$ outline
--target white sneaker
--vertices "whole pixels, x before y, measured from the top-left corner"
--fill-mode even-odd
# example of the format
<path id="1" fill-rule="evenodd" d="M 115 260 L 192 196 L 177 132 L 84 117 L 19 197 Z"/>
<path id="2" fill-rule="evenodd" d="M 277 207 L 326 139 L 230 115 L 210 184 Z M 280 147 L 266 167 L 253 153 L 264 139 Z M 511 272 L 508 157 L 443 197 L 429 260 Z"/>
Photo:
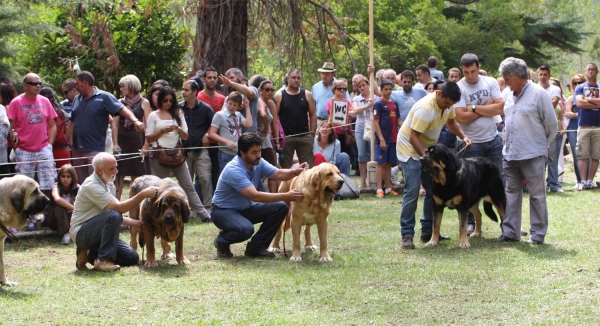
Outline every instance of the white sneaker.
<path id="1" fill-rule="evenodd" d="M 392 185 L 398 186 L 402 184 L 400 182 L 397 177 L 397 175 L 393 174 L 392 174 L 390 178 L 391 180 Z"/>
<path id="2" fill-rule="evenodd" d="M 582 191 L 583 189 L 583 185 L 585 185 L 581 182 L 578 183 L 577 182 L 573 188 L 574 189 L 577 191 Z"/>
<path id="3" fill-rule="evenodd" d="M 66 233 L 63 237 L 61 243 L 65 245 L 68 245 L 72 243 L 72 241 L 70 237 L 69 233 Z"/>

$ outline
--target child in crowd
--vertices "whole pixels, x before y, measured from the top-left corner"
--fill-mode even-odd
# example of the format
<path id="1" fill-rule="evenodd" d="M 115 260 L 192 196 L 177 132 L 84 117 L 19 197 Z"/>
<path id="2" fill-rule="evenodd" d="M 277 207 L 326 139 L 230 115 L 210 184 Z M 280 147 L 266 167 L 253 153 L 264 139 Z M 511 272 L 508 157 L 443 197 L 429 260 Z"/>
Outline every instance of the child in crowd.
<path id="1" fill-rule="evenodd" d="M 346 131 L 352 128 L 352 126 L 348 125 L 350 118 L 348 114 L 348 111 L 352 110 L 352 104 L 345 96 L 348 89 L 347 82 L 345 79 L 341 78 L 333 82 L 332 89 L 334 96 L 326 105 L 327 112 L 329 116 L 329 125 L 333 125 L 333 129 L 337 139 L 339 140 L 341 147 L 341 152 L 349 154 L 352 149 L 346 145 L 345 138 Z M 344 104 L 346 109 L 345 119 L 334 121 L 335 109 L 339 110 Z M 345 125 L 337 128 L 336 125 Z M 334 109 L 332 112 L 332 106 Z"/>
<path id="2" fill-rule="evenodd" d="M 62 238 L 62 244 L 68 245 L 72 242 L 69 233 L 71 216 L 74 208 L 74 204 L 79 188 L 77 177 L 74 167 L 69 164 L 65 164 L 58 170 L 58 182 L 52 187 L 52 195 L 49 202 L 44 211 L 44 220 L 43 224 L 51 229 L 56 231 Z"/>
<path id="3" fill-rule="evenodd" d="M 388 79 L 384 79 L 381 83 L 380 88 L 382 94 L 381 98 L 375 101 L 373 111 L 373 121 L 372 126 L 375 132 L 375 160 L 378 164 L 376 169 L 377 189 L 376 197 L 381 198 L 388 194 L 392 196 L 398 196 L 397 192 L 391 189 L 391 166 L 396 163 L 397 158 L 396 153 L 396 140 L 399 127 L 401 124 L 398 104 L 390 98 L 394 85 L 392 81 Z M 383 190 L 383 181 L 385 181 L 385 194 Z"/>
<path id="4" fill-rule="evenodd" d="M 242 103 L 242 96 L 239 92 L 235 91 L 230 93 L 227 99 L 227 104 L 226 109 L 215 113 L 209 131 L 209 137 L 220 144 L 218 156 L 220 172 L 224 169 L 225 165 L 233 159 L 237 154 L 237 142 L 242 132 L 242 127 L 248 128 L 252 128 L 252 118 L 249 105 L 245 106 L 246 118 L 238 111 L 243 108 Z"/>

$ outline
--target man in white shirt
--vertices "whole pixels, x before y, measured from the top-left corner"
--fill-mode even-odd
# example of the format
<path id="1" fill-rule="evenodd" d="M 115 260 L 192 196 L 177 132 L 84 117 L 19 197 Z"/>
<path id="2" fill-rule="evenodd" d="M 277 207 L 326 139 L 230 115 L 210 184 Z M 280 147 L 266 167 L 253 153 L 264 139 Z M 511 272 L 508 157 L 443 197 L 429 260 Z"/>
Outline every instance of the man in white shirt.
<path id="1" fill-rule="evenodd" d="M 461 99 L 455 106 L 456 119 L 465 134 L 474 143 L 471 147 L 464 151 L 463 158 L 476 157 L 486 157 L 492 160 L 499 170 L 503 179 L 502 155 L 503 141 L 496 128 L 494 117 L 503 114 L 504 101 L 495 78 L 479 75 L 480 68 L 478 58 L 475 54 L 467 53 L 461 57 L 461 67 L 464 77 L 457 83 L 461 90 Z M 477 225 L 475 230 L 475 220 L 473 214 L 469 213 L 468 232 L 471 236 L 476 237 L 481 235 L 481 225 Z M 459 139 L 456 147 L 456 151 L 461 151 L 465 144 Z"/>

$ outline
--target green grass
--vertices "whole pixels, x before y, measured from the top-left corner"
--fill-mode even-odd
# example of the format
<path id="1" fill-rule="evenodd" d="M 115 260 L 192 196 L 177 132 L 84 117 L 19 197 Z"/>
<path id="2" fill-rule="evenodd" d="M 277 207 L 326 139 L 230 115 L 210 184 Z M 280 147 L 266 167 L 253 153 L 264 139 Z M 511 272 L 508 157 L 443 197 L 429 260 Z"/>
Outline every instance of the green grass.
<path id="1" fill-rule="evenodd" d="M 232 245 L 235 258 L 228 260 L 216 260 L 212 241 L 218 232 L 215 226 L 192 221 L 186 226 L 185 251 L 192 264 L 179 267 L 172 262 L 162 262 L 158 268 L 129 267 L 113 273 L 75 271 L 75 247 L 61 245 L 59 237 L 40 240 L 29 240 L 6 245 L 5 260 L 9 279 L 19 283 L 15 288 L 0 288 L 0 304 L 3 308 L 0 324 L 44 325 L 173 325 L 205 324 L 214 325 L 422 325 L 445 324 L 494 325 L 572 325 L 595 324 L 600 316 L 600 295 L 598 237 L 599 191 L 571 192 L 572 183 L 565 182 L 565 194 L 549 194 L 550 224 L 545 245 L 533 246 L 524 243 L 498 244 L 492 240 L 500 234 L 499 227 L 486 218 L 483 224 L 483 237 L 471 240 L 471 249 L 459 249 L 458 244 L 458 222 L 455 211 L 446 211 L 441 233 L 453 237 L 434 248 L 427 248 L 420 242 L 415 250 L 401 250 L 399 226 L 400 199 L 388 198 L 378 200 L 369 194 L 356 201 L 335 202 L 330 220 L 330 246 L 333 262 L 326 264 L 318 263 L 318 253 L 306 253 L 301 263 L 292 263 L 280 254 L 273 260 L 247 258 L 243 256 L 244 244 Z M 525 199 L 523 227 L 528 228 L 528 205 Z M 286 237 L 288 249 L 292 245 L 289 232 Z M 128 240 L 129 234 L 125 231 L 121 236 Z"/>

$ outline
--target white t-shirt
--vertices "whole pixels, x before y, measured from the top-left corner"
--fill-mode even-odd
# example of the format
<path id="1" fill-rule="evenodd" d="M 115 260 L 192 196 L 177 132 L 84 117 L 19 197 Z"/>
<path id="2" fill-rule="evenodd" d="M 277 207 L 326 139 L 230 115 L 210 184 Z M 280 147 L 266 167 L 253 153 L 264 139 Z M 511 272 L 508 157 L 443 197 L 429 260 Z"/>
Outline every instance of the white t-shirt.
<path id="1" fill-rule="evenodd" d="M 557 97 L 560 99 L 561 97 L 561 91 L 559 87 L 555 85 L 550 84 L 548 88 L 546 88 L 542 87 L 547 94 L 549 95 L 551 100 L 556 96 Z"/>
<path id="2" fill-rule="evenodd" d="M 478 76 L 478 82 L 475 84 L 471 84 L 466 81 L 464 77 L 457 83 L 461 90 L 461 98 L 455 106 L 457 108 L 466 108 L 470 110 L 472 104 L 479 105 L 484 105 L 490 98 L 494 100 L 503 98 L 496 79 L 488 76 Z M 460 124 L 465 135 L 475 143 L 489 142 L 495 138 L 497 134 L 497 129 L 495 124 L 494 117 L 481 116 L 476 120 L 470 123 Z"/>
<path id="3" fill-rule="evenodd" d="M 162 120 L 157 116 L 156 111 L 152 111 L 148 117 L 148 121 L 146 125 L 146 129 L 145 134 L 147 136 L 153 133 L 162 128 L 166 128 L 177 122 L 172 119 L 166 120 Z M 179 132 L 177 130 L 173 130 L 173 131 L 165 133 L 158 138 L 158 145 L 156 141 L 152 145 L 154 146 L 159 145 L 164 148 L 175 148 L 180 138 Z M 179 113 L 181 123 L 180 128 L 187 132 L 188 128 L 183 114 L 180 110 Z"/>

